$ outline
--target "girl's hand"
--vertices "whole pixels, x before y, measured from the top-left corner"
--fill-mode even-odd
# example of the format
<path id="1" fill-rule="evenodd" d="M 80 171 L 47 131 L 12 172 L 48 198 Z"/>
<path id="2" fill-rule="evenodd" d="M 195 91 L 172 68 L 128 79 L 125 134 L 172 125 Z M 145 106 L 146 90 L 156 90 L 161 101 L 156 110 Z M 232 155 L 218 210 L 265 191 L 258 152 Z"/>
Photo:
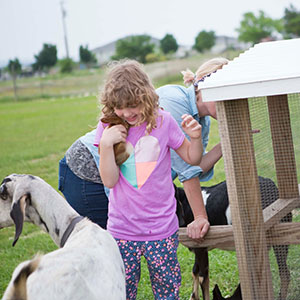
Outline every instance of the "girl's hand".
<path id="1" fill-rule="evenodd" d="M 122 125 L 115 125 L 111 127 L 106 127 L 103 132 L 100 142 L 101 146 L 111 147 L 115 144 L 119 143 L 120 142 L 126 142 L 127 132 L 124 126 Z"/>
<path id="2" fill-rule="evenodd" d="M 187 233 L 190 238 L 197 239 L 201 241 L 202 241 L 207 232 L 208 232 L 210 225 L 208 221 L 205 217 L 199 216 L 194 220 L 194 221 L 187 225 Z"/>
<path id="3" fill-rule="evenodd" d="M 202 130 L 202 128 L 200 124 L 190 115 L 185 114 L 181 116 L 182 120 L 181 126 L 185 133 L 192 139 L 197 139 L 201 138 Z"/>

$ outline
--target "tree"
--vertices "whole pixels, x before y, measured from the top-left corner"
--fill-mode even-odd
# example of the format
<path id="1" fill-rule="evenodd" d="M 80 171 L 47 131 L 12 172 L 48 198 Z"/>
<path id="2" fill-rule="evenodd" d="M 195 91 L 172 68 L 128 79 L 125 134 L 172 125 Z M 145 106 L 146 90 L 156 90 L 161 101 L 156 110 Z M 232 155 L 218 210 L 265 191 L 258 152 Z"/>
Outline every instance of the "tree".
<path id="1" fill-rule="evenodd" d="M 177 41 L 176 40 L 173 35 L 169 34 L 166 34 L 164 38 L 160 41 L 160 47 L 162 51 L 164 54 L 173 53 L 177 51 L 178 47 Z"/>
<path id="2" fill-rule="evenodd" d="M 15 60 L 9 60 L 9 62 L 7 68 L 8 71 L 11 75 L 13 79 L 13 83 L 15 99 L 16 100 L 18 99 L 17 90 L 17 82 L 16 84 L 17 75 L 21 73 L 22 69 L 22 67 L 18 59 L 16 57 Z"/>
<path id="3" fill-rule="evenodd" d="M 33 65 L 33 69 L 37 71 L 45 71 L 47 72 L 50 68 L 51 67 L 55 65 L 57 61 L 57 50 L 55 45 L 48 44 L 44 44 L 43 47 L 43 48 L 39 53 L 38 55 L 35 55 L 36 62 Z"/>
<path id="4" fill-rule="evenodd" d="M 210 50 L 215 44 L 216 37 L 214 31 L 206 31 L 204 30 L 200 32 L 195 39 L 195 43 L 193 47 L 195 49 L 199 52 L 202 52 L 206 50 Z"/>
<path id="5" fill-rule="evenodd" d="M 81 45 L 79 49 L 79 53 L 80 61 L 81 62 L 85 64 L 96 63 L 97 61 L 95 54 L 88 49 L 88 46 L 85 47 Z"/>
<path id="6" fill-rule="evenodd" d="M 291 3 L 290 7 L 285 9 L 283 20 L 284 31 L 287 37 L 300 37 L 300 11 L 298 11 Z"/>
<path id="7" fill-rule="evenodd" d="M 136 35 L 134 36 L 126 37 L 126 38 L 118 40 L 116 44 L 116 48 L 115 55 L 111 58 L 117 60 L 119 59 L 126 58 L 138 60 L 139 62 L 144 63 L 146 62 L 146 58 L 147 54 L 154 52 L 154 48 L 155 46 L 151 41 L 151 37 L 147 35 Z"/>
<path id="8" fill-rule="evenodd" d="M 274 38 L 277 33 L 282 32 L 282 20 L 274 20 L 271 18 L 266 16 L 264 12 L 260 10 L 257 18 L 252 12 L 248 12 L 243 15 L 243 19 L 240 24 L 240 27 L 235 30 L 239 33 L 238 39 L 244 42 L 259 43 L 263 38 L 267 38 L 272 37 Z"/>

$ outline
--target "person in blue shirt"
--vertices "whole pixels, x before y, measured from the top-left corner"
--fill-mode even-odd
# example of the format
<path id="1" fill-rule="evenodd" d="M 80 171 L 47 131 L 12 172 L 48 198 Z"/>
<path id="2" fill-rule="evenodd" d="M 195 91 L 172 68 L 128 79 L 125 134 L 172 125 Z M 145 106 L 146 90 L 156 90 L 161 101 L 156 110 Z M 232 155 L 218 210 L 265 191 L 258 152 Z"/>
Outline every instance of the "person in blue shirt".
<path id="1" fill-rule="evenodd" d="M 213 58 L 201 65 L 198 69 L 195 74 L 189 70 L 182 72 L 185 85 L 191 84 L 188 88 L 178 85 L 166 85 L 159 88 L 156 91 L 159 96 L 159 105 L 165 110 L 170 112 L 180 126 L 182 114 L 190 114 L 202 125 L 202 133 L 203 155 L 202 160 L 199 166 L 192 166 L 186 163 L 177 155 L 175 151 L 171 150 L 172 170 L 172 176 L 174 180 L 178 176 L 179 181 L 182 183 L 191 207 L 200 201 L 202 205 L 201 212 L 197 214 L 197 218 L 201 218 L 202 228 L 209 228 L 205 226 L 208 222 L 205 208 L 202 197 L 200 181 L 207 181 L 211 179 L 213 175 L 213 168 L 215 164 L 222 156 L 221 147 L 220 143 L 214 146 L 210 151 L 206 152 L 206 148 L 209 140 L 210 120 L 210 116 L 217 120 L 215 102 L 202 102 L 201 90 L 198 89 L 198 84 L 203 81 L 213 73 L 228 63 L 228 60 L 224 58 Z"/>

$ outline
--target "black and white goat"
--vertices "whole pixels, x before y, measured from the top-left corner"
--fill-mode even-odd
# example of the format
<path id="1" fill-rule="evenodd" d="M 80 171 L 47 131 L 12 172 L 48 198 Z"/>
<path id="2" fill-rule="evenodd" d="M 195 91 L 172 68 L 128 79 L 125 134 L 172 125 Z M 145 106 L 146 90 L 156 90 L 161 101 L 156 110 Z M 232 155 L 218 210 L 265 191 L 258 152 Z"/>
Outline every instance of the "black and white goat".
<path id="1" fill-rule="evenodd" d="M 231 224 L 231 217 L 228 197 L 226 181 L 210 187 L 202 187 L 202 193 L 210 225 L 224 225 Z M 201 287 L 204 300 L 209 300 L 209 273 L 208 250 L 205 248 L 194 248 L 189 250 L 194 252 L 195 256 L 195 260 L 193 268 L 193 291 L 190 299 L 199 300 L 199 284 Z M 279 299 L 281 300 L 286 299 L 287 295 L 290 278 L 290 273 L 286 262 L 288 253 L 288 246 L 280 245 L 282 246 L 273 246 L 274 251 L 279 269 L 280 282 L 280 290 Z M 186 227 L 189 223 L 193 221 L 193 214 L 183 189 L 175 186 L 175 195 L 177 202 L 177 214 L 180 227 Z M 261 195 L 262 206 L 263 210 L 265 208 L 277 200 L 279 196 L 278 190 L 275 184 L 271 179 L 259 177 L 259 183 Z M 292 222 L 292 214 L 290 213 L 280 221 L 282 222 Z"/>
<path id="2" fill-rule="evenodd" d="M 21 263 L 15 270 L 2 300 L 12 299 L 47 300 L 76 300 L 87 299 L 91 300 L 108 299 L 120 300 L 126 298 L 124 265 L 117 244 L 111 235 L 100 227 L 86 218 L 81 217 L 65 200 L 62 196 L 43 180 L 37 176 L 12 174 L 4 179 L 0 188 L 0 229 L 15 224 L 16 228 L 15 238 L 13 244 L 14 246 L 22 231 L 23 221 L 32 222 L 48 233 L 56 244 L 61 248 L 47 254 L 37 257 L 32 260 Z"/>

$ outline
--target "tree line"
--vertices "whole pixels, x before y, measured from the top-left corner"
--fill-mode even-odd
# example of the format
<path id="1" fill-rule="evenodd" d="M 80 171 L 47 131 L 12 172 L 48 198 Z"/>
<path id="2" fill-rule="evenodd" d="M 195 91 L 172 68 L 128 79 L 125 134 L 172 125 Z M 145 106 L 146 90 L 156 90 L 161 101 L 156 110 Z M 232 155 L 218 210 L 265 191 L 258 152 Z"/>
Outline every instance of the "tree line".
<path id="1" fill-rule="evenodd" d="M 283 17 L 279 19 L 273 19 L 267 16 L 263 11 L 259 11 L 257 15 L 252 12 L 248 12 L 244 14 L 239 26 L 236 30 L 238 34 L 238 41 L 255 44 L 265 39 L 276 39 L 280 38 L 287 39 L 300 37 L 300 12 L 291 4 L 289 8 L 285 8 Z M 116 42 L 115 54 L 110 59 L 117 59 L 128 58 L 135 59 L 143 63 L 158 61 L 166 59 L 178 50 L 179 46 L 173 34 L 167 33 L 159 42 L 158 50 L 150 35 L 135 35 L 121 39 Z M 55 45 L 48 44 L 44 44 L 42 50 L 36 55 L 34 55 L 35 61 L 32 66 L 34 71 L 39 73 L 48 72 L 50 68 L 58 64 L 62 73 L 71 72 L 75 65 L 72 59 L 66 58 L 58 61 L 57 56 L 57 49 Z M 201 30 L 195 38 L 193 49 L 199 52 L 203 52 L 211 49 L 215 44 L 216 36 L 214 31 Z M 80 63 L 89 67 L 96 63 L 97 61 L 94 53 L 88 49 L 88 45 L 79 47 L 79 53 Z M 17 76 L 21 73 L 22 69 L 21 62 L 17 58 L 9 61 L 6 69 L 12 76 L 14 83 Z"/>

